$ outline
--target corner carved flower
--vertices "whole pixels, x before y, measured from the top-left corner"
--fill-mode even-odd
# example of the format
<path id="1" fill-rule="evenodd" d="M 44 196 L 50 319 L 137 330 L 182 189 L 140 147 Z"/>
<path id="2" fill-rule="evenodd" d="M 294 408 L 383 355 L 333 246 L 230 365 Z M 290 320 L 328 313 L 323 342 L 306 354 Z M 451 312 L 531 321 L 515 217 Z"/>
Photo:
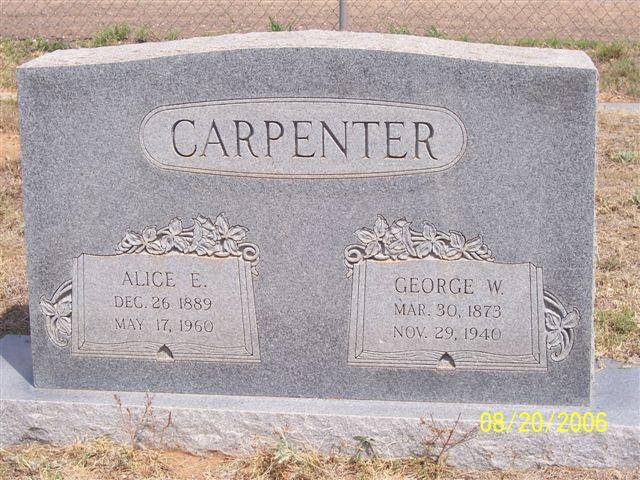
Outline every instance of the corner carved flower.
<path id="1" fill-rule="evenodd" d="M 212 256 L 220 258 L 231 257 L 240 257 L 252 264 L 252 273 L 257 276 L 258 250 L 257 245 L 245 241 L 249 229 L 239 225 L 231 226 L 224 213 L 220 213 L 214 221 L 207 217 L 200 215 L 193 219 L 193 224 L 186 228 L 180 218 L 173 218 L 166 227 L 148 226 L 143 229 L 141 233 L 129 231 L 117 246 L 117 254 L 135 254 L 146 253 L 154 255 L 160 255 L 174 252 L 186 254 L 195 254 L 199 256 Z"/>
<path id="2" fill-rule="evenodd" d="M 66 347 L 69 343 L 72 333 L 72 323 L 71 319 L 72 309 L 72 282 L 69 280 L 61 285 L 52 296 L 49 300 L 43 295 L 40 299 L 40 309 L 45 317 L 45 325 L 48 334 L 52 342 L 59 347 Z"/>
<path id="3" fill-rule="evenodd" d="M 355 235 L 361 243 L 348 246 L 345 250 L 345 264 L 348 268 L 347 277 L 351 276 L 354 265 L 365 260 L 405 260 L 411 258 L 425 259 L 429 257 L 444 260 L 457 260 L 461 259 L 491 261 L 495 260 L 490 250 L 480 235 L 468 241 L 462 233 L 453 230 L 446 233 L 437 229 L 432 223 L 424 221 L 420 230 L 415 230 L 411 227 L 412 223 L 403 218 L 395 221 L 390 226 L 382 215 L 378 215 L 373 228 L 363 228 L 356 230 Z"/>
<path id="4" fill-rule="evenodd" d="M 557 297 L 548 291 L 544 291 L 545 313 L 545 326 L 547 334 L 547 349 L 551 351 L 551 358 L 555 361 L 562 361 L 568 356 L 573 347 L 574 340 L 575 336 L 574 331 L 578 324 L 580 319 L 580 315 L 578 310 L 575 306 L 568 312 Z"/>

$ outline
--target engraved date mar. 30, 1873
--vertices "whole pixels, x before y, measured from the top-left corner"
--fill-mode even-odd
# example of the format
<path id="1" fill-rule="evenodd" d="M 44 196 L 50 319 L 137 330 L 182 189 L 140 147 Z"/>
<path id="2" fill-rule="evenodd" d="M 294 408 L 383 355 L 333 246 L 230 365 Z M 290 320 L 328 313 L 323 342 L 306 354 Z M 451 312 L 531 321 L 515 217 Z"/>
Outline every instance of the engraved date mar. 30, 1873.
<path id="1" fill-rule="evenodd" d="M 352 294 L 348 364 L 360 366 L 424 368 L 429 369 L 547 370 L 549 359 L 562 362 L 569 354 L 573 346 L 575 329 L 579 320 L 578 309 L 567 311 L 557 297 L 543 288 L 543 269 L 530 263 L 498 263 L 481 235 L 468 239 L 459 231 L 443 232 L 427 221 L 417 228 L 403 218 L 389 225 L 384 216 L 378 216 L 373 228 L 361 228 L 354 233 L 360 242 L 345 248 L 345 263 L 352 281 Z"/>

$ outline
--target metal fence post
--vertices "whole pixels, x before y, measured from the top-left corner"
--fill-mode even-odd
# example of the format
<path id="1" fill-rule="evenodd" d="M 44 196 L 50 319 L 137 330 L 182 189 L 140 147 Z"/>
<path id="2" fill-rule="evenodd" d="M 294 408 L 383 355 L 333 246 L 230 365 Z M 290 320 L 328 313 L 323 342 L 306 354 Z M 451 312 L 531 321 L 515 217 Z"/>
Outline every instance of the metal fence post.
<path id="1" fill-rule="evenodd" d="M 347 17 L 346 14 L 346 0 L 339 0 L 339 30 L 343 32 L 346 28 Z"/>

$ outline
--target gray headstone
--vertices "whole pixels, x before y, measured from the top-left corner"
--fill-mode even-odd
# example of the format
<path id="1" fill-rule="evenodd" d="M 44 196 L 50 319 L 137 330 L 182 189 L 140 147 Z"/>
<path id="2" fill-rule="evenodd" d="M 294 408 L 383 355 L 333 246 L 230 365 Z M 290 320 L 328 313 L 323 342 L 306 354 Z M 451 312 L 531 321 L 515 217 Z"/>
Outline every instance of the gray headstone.
<path id="1" fill-rule="evenodd" d="M 405 36 L 326 32 L 234 35 L 162 43 L 55 52 L 29 62 L 18 70 L 34 374 L 36 386 L 46 387 L 389 400 L 558 404 L 589 404 L 592 367 L 592 315 L 594 252 L 594 181 L 597 73 L 583 52 L 481 45 Z"/>

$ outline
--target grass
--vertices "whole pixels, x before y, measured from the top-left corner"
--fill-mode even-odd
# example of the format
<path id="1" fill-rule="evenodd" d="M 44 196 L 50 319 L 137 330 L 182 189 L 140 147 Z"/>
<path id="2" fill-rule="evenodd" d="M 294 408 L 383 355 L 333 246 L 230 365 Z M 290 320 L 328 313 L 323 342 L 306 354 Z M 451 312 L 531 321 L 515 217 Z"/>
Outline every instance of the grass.
<path id="1" fill-rule="evenodd" d="M 438 30 L 435 26 L 431 26 L 425 33 L 425 36 L 435 38 L 444 38 L 446 37 L 446 33 L 440 30 Z"/>
<path id="2" fill-rule="evenodd" d="M 524 38 L 512 40 L 490 39 L 485 43 L 529 47 L 583 50 L 588 54 L 597 66 L 600 76 L 600 88 L 602 101 L 633 101 L 640 102 L 640 43 L 623 41 L 606 42 L 599 40 L 594 40 L 550 37 L 545 39 L 533 38 Z M 424 32 L 426 37 L 442 38 L 449 38 L 447 34 L 433 26 Z M 389 33 L 398 34 L 413 34 L 406 26 L 398 25 L 389 25 Z M 454 39 L 466 42 L 473 42 L 472 38 L 467 35 L 463 35 Z"/>
<path id="3" fill-rule="evenodd" d="M 391 24 L 388 28 L 389 33 L 393 34 L 410 35 L 413 33 L 405 26 L 402 26 Z M 446 38 L 446 33 L 438 29 L 434 26 L 432 26 L 424 32 L 424 36 L 428 37 L 437 38 Z"/>
<path id="4" fill-rule="evenodd" d="M 617 254 L 612 256 L 608 257 L 601 260 L 598 265 L 598 268 L 605 272 L 612 272 L 620 269 L 622 265 L 621 258 Z"/>
<path id="5" fill-rule="evenodd" d="M 132 33 L 131 29 L 126 22 L 109 26 L 102 30 L 95 33 L 88 41 L 77 41 L 71 44 L 60 40 L 50 40 L 40 37 L 31 39 L 17 40 L 0 38 L 0 90 L 11 91 L 16 90 L 15 70 L 17 66 L 33 58 L 52 51 L 74 47 L 99 47 L 120 44 L 130 40 L 138 43 L 148 41 L 154 37 L 152 32 L 148 27 L 141 25 Z M 167 33 L 166 39 L 177 39 L 180 31 L 173 30 Z"/>
<path id="6" fill-rule="evenodd" d="M 93 47 L 97 47 L 113 45 L 121 43 L 127 40 L 131 31 L 130 26 L 126 23 L 120 23 L 109 26 L 95 34 L 89 42 L 89 46 Z"/>
<path id="7" fill-rule="evenodd" d="M 637 163 L 640 158 L 639 152 L 629 151 L 624 150 L 622 151 L 618 151 L 609 155 L 609 159 L 615 163 L 619 163 L 625 165 Z"/>
<path id="8" fill-rule="evenodd" d="M 16 89 L 15 70 L 18 65 L 45 53 L 60 49 L 68 48 L 67 44 L 61 41 L 49 41 L 39 38 L 34 39 L 20 40 L 0 39 L 0 90 L 7 90 L 12 91 Z"/>
<path id="9" fill-rule="evenodd" d="M 269 31 L 274 32 L 288 31 L 292 31 L 294 27 L 294 25 L 292 22 L 285 24 L 279 22 L 273 18 L 269 16 Z"/>
<path id="10" fill-rule="evenodd" d="M 389 33 L 393 34 L 406 35 L 411 35 L 411 34 L 410 30 L 406 27 L 402 26 L 398 26 L 391 24 L 393 25 L 389 25 Z"/>
<path id="11" fill-rule="evenodd" d="M 60 448 L 36 444 L 0 451 L 0 479 L 65 479 L 69 478 L 82 479 L 115 479 L 168 478 L 169 468 L 160 452 L 151 450 L 140 450 L 116 444 L 104 438 Z"/>
<path id="12" fill-rule="evenodd" d="M 640 43 L 623 41 L 607 42 L 595 40 L 584 40 L 551 38 L 543 40 L 537 40 L 527 39 L 508 43 L 525 46 L 559 48 L 584 50 L 591 58 L 597 66 L 600 76 L 600 82 L 601 98 L 606 101 L 640 101 Z"/>
<path id="13" fill-rule="evenodd" d="M 632 199 L 637 195 L 640 184 L 640 115 L 622 112 L 601 112 L 599 116 L 598 149 L 599 160 L 596 199 L 597 236 L 599 260 L 596 275 L 596 305 L 595 328 L 596 354 L 621 360 L 640 359 L 640 330 L 623 327 L 633 321 L 637 326 L 640 321 L 640 228 L 640 210 Z"/>
<path id="14" fill-rule="evenodd" d="M 635 312 L 627 306 L 620 310 L 601 310 L 596 312 L 596 332 L 599 348 L 605 351 L 616 351 L 619 355 L 630 356 L 638 353 L 633 351 L 633 345 L 640 345 L 640 327 L 637 322 Z"/>
<path id="15" fill-rule="evenodd" d="M 17 105 L 15 101 L 1 101 L 0 106 L 0 283 L 3 287 L 0 291 L 0 337 L 5 333 L 27 334 L 29 330 L 27 305 L 26 271 L 26 262 L 24 246 L 24 225 L 22 207 L 21 175 L 19 157 L 19 143 Z"/>
<path id="16" fill-rule="evenodd" d="M 176 40 L 180 38 L 181 37 L 181 33 L 179 29 L 172 29 L 167 32 L 164 37 L 164 40 Z"/>
<path id="17" fill-rule="evenodd" d="M 133 40 L 137 43 L 141 43 L 148 42 L 152 37 L 152 32 L 150 28 L 145 25 L 140 25 L 134 34 Z"/>
<path id="18" fill-rule="evenodd" d="M 216 479 L 243 480 L 255 479 L 266 480 L 376 480 L 472 480 L 630 480 L 639 478 L 640 469 L 630 470 L 547 467 L 523 470 L 477 471 L 438 465 L 421 456 L 405 459 L 367 458 L 355 455 L 332 455 L 296 448 L 282 440 L 260 448 L 250 455 L 232 457 L 216 452 L 201 456 L 170 450 L 138 450 L 116 444 L 104 438 L 62 447 L 58 447 L 36 444 L 0 449 L 0 478 L 16 480 L 39 479 L 105 480 L 110 479 L 187 480 L 212 480 Z"/>
<path id="19" fill-rule="evenodd" d="M 603 91 L 607 93 L 611 92 L 626 96 L 630 99 L 634 99 L 637 101 L 640 96 L 640 70 L 639 63 L 640 57 L 637 56 L 635 59 L 625 58 L 602 65 L 601 70 L 601 87 Z"/>

